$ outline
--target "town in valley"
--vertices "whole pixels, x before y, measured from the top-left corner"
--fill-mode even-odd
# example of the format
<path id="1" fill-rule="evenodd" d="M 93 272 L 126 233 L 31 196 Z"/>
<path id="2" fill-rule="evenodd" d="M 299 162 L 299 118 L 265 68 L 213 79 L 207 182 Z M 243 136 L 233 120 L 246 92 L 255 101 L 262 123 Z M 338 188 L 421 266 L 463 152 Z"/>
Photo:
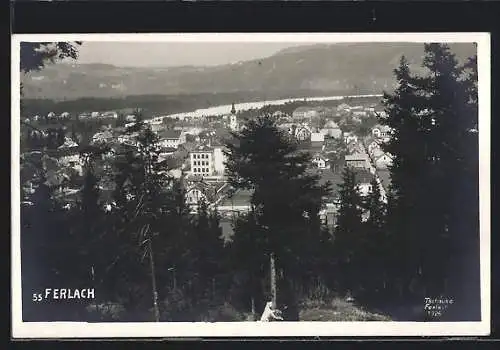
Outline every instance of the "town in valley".
<path id="1" fill-rule="evenodd" d="M 383 199 L 389 182 L 388 167 L 392 158 L 380 147 L 389 135 L 388 127 L 377 124 L 377 117 L 385 113 L 378 101 L 380 97 L 354 96 L 323 102 L 309 102 L 302 100 L 290 100 L 282 111 L 281 105 L 268 106 L 250 111 L 255 115 L 268 108 L 272 108 L 271 116 L 277 119 L 277 126 L 299 145 L 302 150 L 311 154 L 310 170 L 319 174 L 323 183 L 329 181 L 335 186 L 341 182 L 341 172 L 345 165 L 355 169 L 357 184 L 364 195 L 369 193 L 371 180 L 375 178 L 379 184 Z M 159 136 L 160 158 L 169 164 L 169 175 L 183 181 L 186 188 L 186 202 L 195 213 L 198 201 L 202 198 L 221 213 L 225 237 L 231 237 L 231 221 L 235 216 L 250 209 L 250 192 L 242 190 L 233 192 L 225 177 L 225 162 L 224 145 L 231 132 L 237 131 L 244 126 L 245 118 L 252 118 L 250 113 L 242 117 L 243 111 L 238 111 L 234 102 L 223 115 L 191 116 L 188 112 L 183 116 L 159 116 L 144 120 Z M 59 185 L 59 196 L 65 202 L 64 207 L 69 209 L 78 195 L 79 187 L 71 180 L 83 176 L 84 162 L 80 145 L 82 137 L 70 132 L 73 119 L 93 125 L 96 132 L 83 141 L 91 145 L 105 144 L 111 146 L 107 153 L 102 154 L 103 161 L 112 159 L 115 147 L 136 146 L 135 135 L 125 133 L 126 128 L 133 126 L 137 116 L 132 112 L 120 115 L 117 111 L 96 111 L 75 115 L 65 112 L 58 115 L 52 112 L 42 116 L 36 115 L 25 118 L 24 122 L 34 127 L 30 136 L 36 139 L 46 137 L 50 131 L 64 132 L 64 142 L 50 155 L 61 168 L 47 180 Z M 337 206 L 336 192 L 324 200 L 320 218 L 332 228 L 335 224 L 335 214 Z M 103 178 L 100 187 L 103 191 L 103 197 L 112 190 Z M 103 210 L 111 210 L 114 201 L 103 201 Z M 37 157 L 38 151 L 23 153 L 23 157 Z M 34 193 L 33 183 L 27 182 L 27 193 Z"/>

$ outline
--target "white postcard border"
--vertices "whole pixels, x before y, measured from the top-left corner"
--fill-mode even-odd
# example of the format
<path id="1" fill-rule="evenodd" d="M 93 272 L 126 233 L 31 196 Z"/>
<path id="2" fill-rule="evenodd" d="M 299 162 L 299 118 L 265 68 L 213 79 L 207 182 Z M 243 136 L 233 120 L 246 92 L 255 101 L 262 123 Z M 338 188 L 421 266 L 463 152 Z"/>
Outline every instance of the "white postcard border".
<path id="1" fill-rule="evenodd" d="M 268 33 L 243 33 L 181 34 L 16 34 L 12 36 L 11 61 L 12 103 L 11 126 L 11 183 L 12 233 L 11 237 L 12 289 L 12 338 L 91 338 L 180 337 L 295 337 L 318 336 L 474 336 L 489 335 L 490 329 L 490 173 L 490 95 L 490 33 L 288 33 L 284 34 Z M 20 120 L 20 72 L 19 65 L 20 45 L 22 41 L 34 42 L 53 41 L 189 42 L 284 42 L 307 43 L 358 42 L 445 42 L 449 43 L 468 42 L 477 42 L 479 87 L 480 209 L 481 301 L 482 320 L 478 322 L 379 322 L 375 321 L 359 322 L 231 322 L 205 323 L 174 322 L 166 323 L 97 323 L 75 322 L 22 322 L 20 235 L 19 150 Z"/>

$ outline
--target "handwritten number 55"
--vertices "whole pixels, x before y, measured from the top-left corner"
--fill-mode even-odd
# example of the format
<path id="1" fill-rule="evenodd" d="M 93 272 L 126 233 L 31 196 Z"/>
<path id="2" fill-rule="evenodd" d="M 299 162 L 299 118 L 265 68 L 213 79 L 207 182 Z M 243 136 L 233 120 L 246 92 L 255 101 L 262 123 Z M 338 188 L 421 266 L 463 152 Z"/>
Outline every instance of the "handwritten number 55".
<path id="1" fill-rule="evenodd" d="M 42 300 L 42 294 L 38 294 L 34 293 L 33 296 L 33 300 L 34 302 L 38 302 Z"/>

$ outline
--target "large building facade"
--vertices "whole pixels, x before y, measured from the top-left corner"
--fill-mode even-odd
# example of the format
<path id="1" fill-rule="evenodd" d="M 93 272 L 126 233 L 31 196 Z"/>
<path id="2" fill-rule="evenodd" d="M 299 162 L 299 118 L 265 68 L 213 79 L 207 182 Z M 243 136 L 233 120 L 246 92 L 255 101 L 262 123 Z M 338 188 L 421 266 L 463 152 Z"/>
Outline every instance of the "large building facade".
<path id="1" fill-rule="evenodd" d="M 225 172 L 225 156 L 223 152 L 222 147 L 209 147 L 205 146 L 194 150 L 190 152 L 190 157 L 191 175 L 197 175 L 203 177 L 223 177 Z"/>

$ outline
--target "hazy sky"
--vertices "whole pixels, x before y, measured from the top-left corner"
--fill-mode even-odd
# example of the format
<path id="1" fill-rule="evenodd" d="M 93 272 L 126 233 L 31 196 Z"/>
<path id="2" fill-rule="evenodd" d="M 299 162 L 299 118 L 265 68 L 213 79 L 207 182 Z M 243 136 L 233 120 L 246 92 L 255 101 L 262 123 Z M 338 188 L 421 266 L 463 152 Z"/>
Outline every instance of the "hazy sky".
<path id="1" fill-rule="evenodd" d="M 203 65 L 214 65 L 225 64 L 238 61 L 267 57 L 286 47 L 304 45 L 304 43 L 224 43 L 210 43 L 206 42 L 194 43 L 176 43 L 112 42 L 84 42 L 80 48 L 78 63 L 104 63 L 119 66 L 132 66 L 139 67 L 162 66 Z"/>

